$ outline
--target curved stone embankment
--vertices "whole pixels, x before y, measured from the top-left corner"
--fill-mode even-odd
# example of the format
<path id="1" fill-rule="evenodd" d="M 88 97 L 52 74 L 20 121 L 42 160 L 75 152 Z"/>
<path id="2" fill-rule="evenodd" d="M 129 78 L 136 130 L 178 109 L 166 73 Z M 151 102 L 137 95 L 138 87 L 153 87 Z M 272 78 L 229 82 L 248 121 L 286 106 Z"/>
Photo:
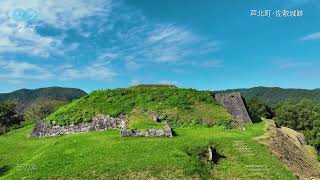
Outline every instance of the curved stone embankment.
<path id="1" fill-rule="evenodd" d="M 103 131 L 111 129 L 120 129 L 120 135 L 123 137 L 162 137 L 160 136 L 168 137 L 172 137 L 172 130 L 168 123 L 164 122 L 164 127 L 161 129 L 134 130 L 127 129 L 126 124 L 127 120 L 127 116 L 112 117 L 107 115 L 98 115 L 93 118 L 91 123 L 82 123 L 75 125 L 61 126 L 57 125 L 53 125 L 47 122 L 41 121 L 37 122 L 34 128 L 30 134 L 31 137 L 40 137 L 59 136 L 69 134 L 83 133 L 87 132 L 96 131 Z"/>

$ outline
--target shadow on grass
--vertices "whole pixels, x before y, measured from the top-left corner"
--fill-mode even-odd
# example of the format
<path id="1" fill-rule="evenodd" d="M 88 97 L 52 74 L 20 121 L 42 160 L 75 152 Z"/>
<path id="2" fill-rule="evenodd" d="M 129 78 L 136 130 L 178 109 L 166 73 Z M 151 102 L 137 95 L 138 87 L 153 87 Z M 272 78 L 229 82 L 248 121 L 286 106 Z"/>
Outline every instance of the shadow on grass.
<path id="1" fill-rule="evenodd" d="M 0 167 L 0 177 L 6 174 L 12 167 L 8 165 L 7 165 Z"/>
<path id="2" fill-rule="evenodd" d="M 172 133 L 173 138 L 174 137 L 178 136 L 176 132 L 175 133 L 174 129 L 171 129 Z"/>
<path id="3" fill-rule="evenodd" d="M 226 156 L 222 154 L 221 154 L 218 152 L 217 151 L 215 148 L 211 148 L 212 154 L 212 160 L 211 160 L 213 164 L 218 164 L 219 162 L 222 158 L 226 158 Z"/>

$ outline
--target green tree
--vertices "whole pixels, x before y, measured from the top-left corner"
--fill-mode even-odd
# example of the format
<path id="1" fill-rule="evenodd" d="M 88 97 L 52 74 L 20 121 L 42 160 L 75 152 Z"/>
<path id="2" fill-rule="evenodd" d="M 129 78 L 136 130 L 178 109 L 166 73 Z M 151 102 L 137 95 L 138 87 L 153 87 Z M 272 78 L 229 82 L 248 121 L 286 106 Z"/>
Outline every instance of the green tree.
<path id="1" fill-rule="evenodd" d="M 263 102 L 263 101 L 256 97 L 252 98 L 247 102 L 247 104 L 248 110 L 251 117 L 255 122 L 260 121 L 260 119 L 261 117 L 269 119 L 273 118 L 273 114 L 274 114 L 269 106 L 265 105 L 267 104 Z"/>
<path id="2" fill-rule="evenodd" d="M 15 125 L 17 125 L 21 123 L 23 119 L 16 111 L 16 104 L 9 102 L 0 102 L 0 134 L 4 133 L 11 127 Z"/>
<path id="3" fill-rule="evenodd" d="M 27 124 L 32 123 L 39 120 L 42 120 L 50 114 L 55 111 L 59 108 L 65 104 L 65 102 L 64 101 L 54 100 L 44 99 L 40 99 L 36 101 L 27 108 L 24 113 L 24 118 L 26 122 L 25 123 Z"/>
<path id="4" fill-rule="evenodd" d="M 317 150 L 320 154 L 320 103 L 312 100 L 307 99 L 303 99 L 297 102 L 288 102 L 280 104 L 276 109 L 275 120 L 277 124 L 301 131 L 303 132 L 307 139 L 308 144 L 313 145 Z"/>

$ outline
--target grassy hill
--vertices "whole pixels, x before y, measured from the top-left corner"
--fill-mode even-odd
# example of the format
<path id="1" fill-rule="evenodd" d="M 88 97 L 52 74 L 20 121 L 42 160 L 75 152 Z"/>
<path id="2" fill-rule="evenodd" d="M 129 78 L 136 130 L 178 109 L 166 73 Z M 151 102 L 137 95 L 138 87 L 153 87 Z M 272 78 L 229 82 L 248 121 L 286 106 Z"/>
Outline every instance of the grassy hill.
<path id="1" fill-rule="evenodd" d="M 250 99 L 254 97 L 258 97 L 259 98 L 265 102 L 270 106 L 274 106 L 280 102 L 289 101 L 296 101 L 304 98 L 316 100 L 320 101 L 320 89 L 311 90 L 301 89 L 286 89 L 275 87 L 253 87 L 255 88 L 243 89 L 232 89 L 218 92 L 241 92 L 242 96 L 246 99 Z"/>
<path id="2" fill-rule="evenodd" d="M 101 90 L 95 91 L 69 104 L 62 107 L 45 119 L 51 122 L 55 121 L 57 123 L 61 125 L 72 124 L 70 123 L 90 122 L 93 117 L 99 114 L 104 114 L 113 116 L 124 115 L 128 115 L 130 119 L 134 119 L 134 115 L 140 117 L 144 114 L 136 112 L 153 112 L 161 116 L 163 120 L 167 121 L 174 126 L 189 126 L 198 124 L 202 124 L 210 126 L 215 125 L 220 125 L 231 126 L 234 121 L 230 114 L 226 112 L 224 108 L 218 103 L 214 99 L 211 92 L 203 91 L 199 91 L 191 89 L 183 89 L 168 85 L 140 85 L 134 87 L 110 90 Z"/>
<path id="3" fill-rule="evenodd" d="M 58 100 L 68 102 L 86 95 L 87 94 L 83 91 L 79 89 L 71 88 L 53 87 L 49 87 L 47 88 L 43 88 L 31 90 L 32 89 L 23 89 L 19 90 L 9 93 L 0 93 L 0 101 L 12 101 L 17 103 L 20 110 L 23 109 L 34 102 L 39 99 L 47 99 Z"/>
<path id="4" fill-rule="evenodd" d="M 120 138 L 118 130 L 69 135 L 60 137 L 35 139 L 26 136 L 32 130 L 32 126 L 12 131 L 0 137 L 0 179 L 216 179 L 296 179 L 268 150 L 267 146 L 258 143 L 252 138 L 265 134 L 265 121 L 261 123 L 247 126 L 245 131 L 237 129 L 226 129 L 222 127 L 216 127 L 208 128 L 204 127 L 182 128 L 175 129 L 177 135 L 172 138 Z M 212 164 L 200 157 L 199 152 L 207 148 L 209 144 L 215 146 L 221 156 L 218 164 Z"/>

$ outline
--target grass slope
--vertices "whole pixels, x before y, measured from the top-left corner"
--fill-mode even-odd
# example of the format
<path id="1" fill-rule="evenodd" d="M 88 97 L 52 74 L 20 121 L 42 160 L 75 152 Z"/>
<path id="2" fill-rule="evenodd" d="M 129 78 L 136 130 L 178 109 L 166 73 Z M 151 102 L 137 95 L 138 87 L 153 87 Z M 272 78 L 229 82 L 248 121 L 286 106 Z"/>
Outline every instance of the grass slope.
<path id="1" fill-rule="evenodd" d="M 161 129 L 164 127 L 163 123 L 157 122 L 155 122 L 152 118 L 152 117 L 145 112 L 141 110 L 137 109 L 136 109 L 131 112 L 128 120 L 127 127 L 130 129 L 139 129 L 143 130 L 150 129 Z"/>
<path id="2" fill-rule="evenodd" d="M 191 89 L 182 89 L 174 86 L 162 85 L 140 85 L 125 89 L 103 90 L 95 91 L 88 95 L 65 106 L 61 108 L 47 118 L 50 122 L 54 121 L 61 125 L 72 124 L 70 123 L 90 122 L 93 117 L 99 114 L 105 114 L 113 116 L 124 115 L 130 115 L 134 109 L 140 109 L 147 112 L 154 112 L 162 116 L 167 121 L 176 127 L 187 126 L 198 124 L 204 124 L 209 126 L 216 125 L 223 125 L 230 126 L 233 121 L 231 115 L 226 112 L 222 106 L 215 101 L 210 92 L 204 91 L 198 91 Z"/>
<path id="3" fill-rule="evenodd" d="M 296 179 L 293 175 L 283 167 L 277 159 L 271 155 L 266 146 L 258 143 L 253 137 L 260 136 L 265 133 L 265 122 L 247 126 L 245 131 L 234 129 L 227 129 L 219 127 L 208 128 L 204 127 L 192 128 L 179 128 L 175 130 L 177 135 L 173 138 L 120 138 L 117 130 L 70 135 L 60 137 L 35 139 L 27 137 L 27 133 L 31 132 L 32 126 L 13 131 L 0 137 L 0 179 L 105 179 L 149 179 L 153 178 L 166 179 L 213 179 L 217 178 L 222 179 Z M 207 162 L 199 160 L 195 154 L 197 147 L 202 147 L 206 148 L 209 143 L 215 144 L 219 152 L 225 156 L 218 165 L 211 165 Z"/>

